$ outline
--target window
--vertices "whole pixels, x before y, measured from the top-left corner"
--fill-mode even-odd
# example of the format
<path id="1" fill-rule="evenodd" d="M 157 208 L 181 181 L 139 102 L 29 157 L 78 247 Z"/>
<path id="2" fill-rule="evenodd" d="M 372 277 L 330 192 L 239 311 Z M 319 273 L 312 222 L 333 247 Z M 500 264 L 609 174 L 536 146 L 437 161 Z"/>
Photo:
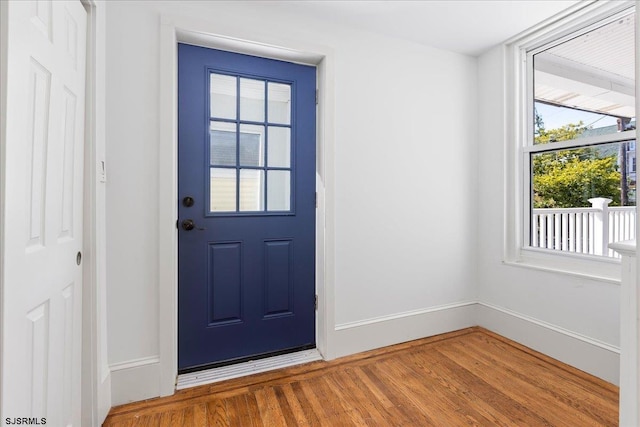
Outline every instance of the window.
<path id="1" fill-rule="evenodd" d="M 581 256 L 616 257 L 615 253 L 607 248 L 609 243 L 635 238 L 636 210 L 635 143 L 636 134 L 635 87 L 635 13 L 633 9 L 619 9 L 574 27 L 569 33 L 560 26 L 555 36 L 547 34 L 544 41 L 520 47 L 526 78 L 526 87 L 520 143 L 522 199 L 522 249 Z"/>
<path id="2" fill-rule="evenodd" d="M 213 214 L 291 212 L 292 163 L 291 84 L 253 79 L 216 73 L 211 73 L 210 77 L 209 180 L 210 210 Z"/>

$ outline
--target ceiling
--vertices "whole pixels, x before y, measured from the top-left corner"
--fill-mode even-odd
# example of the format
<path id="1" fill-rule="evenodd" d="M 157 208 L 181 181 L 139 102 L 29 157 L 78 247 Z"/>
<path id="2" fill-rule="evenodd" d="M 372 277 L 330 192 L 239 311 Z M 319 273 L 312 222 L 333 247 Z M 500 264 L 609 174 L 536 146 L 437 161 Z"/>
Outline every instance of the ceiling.
<path id="1" fill-rule="evenodd" d="M 581 2 L 577 0 L 462 0 L 369 1 L 327 0 L 287 1 L 268 0 L 253 3 L 292 16 L 311 16 L 324 23 L 385 35 L 471 56 L 477 56 L 549 18 Z M 539 56 L 540 67 L 536 71 L 536 97 L 555 104 L 632 118 L 635 114 L 634 87 L 634 19 L 627 18 L 609 26 L 556 47 Z"/>
<path id="2" fill-rule="evenodd" d="M 348 26 L 355 29 L 383 34 L 467 55 L 478 56 L 490 48 L 579 2 L 575 0 L 520 0 L 516 1 L 496 0 L 461 0 L 389 1 L 265 1 L 256 3 L 274 9 L 279 9 L 293 14 L 310 15 L 327 22 Z"/>

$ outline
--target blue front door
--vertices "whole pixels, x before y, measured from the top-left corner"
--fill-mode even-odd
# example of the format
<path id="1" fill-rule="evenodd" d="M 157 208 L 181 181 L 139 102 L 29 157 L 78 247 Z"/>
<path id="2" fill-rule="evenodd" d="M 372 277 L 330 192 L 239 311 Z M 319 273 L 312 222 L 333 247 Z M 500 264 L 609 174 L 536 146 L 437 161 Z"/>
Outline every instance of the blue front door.
<path id="1" fill-rule="evenodd" d="M 315 346 L 315 67 L 301 65 L 181 44 L 178 49 L 179 60 L 178 211 L 179 255 L 178 300 L 179 371 L 183 372 L 256 357 Z"/>

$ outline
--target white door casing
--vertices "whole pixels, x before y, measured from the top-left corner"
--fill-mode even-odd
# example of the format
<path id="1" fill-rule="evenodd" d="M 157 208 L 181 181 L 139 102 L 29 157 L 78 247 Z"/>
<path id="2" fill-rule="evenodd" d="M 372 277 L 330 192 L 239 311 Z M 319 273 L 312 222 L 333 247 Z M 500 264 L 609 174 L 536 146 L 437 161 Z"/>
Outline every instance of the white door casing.
<path id="1" fill-rule="evenodd" d="M 175 226 L 177 207 L 177 46 L 180 42 L 194 45 L 316 66 L 318 71 L 319 103 L 317 113 L 318 132 L 317 137 L 318 150 L 316 183 L 318 195 L 316 226 L 316 289 L 318 296 L 317 327 L 316 335 L 317 347 L 325 359 L 335 358 L 333 347 L 328 347 L 334 336 L 334 306 L 325 302 L 333 300 L 333 284 L 334 269 L 331 255 L 334 251 L 334 220 L 326 214 L 334 209 L 334 186 L 332 173 L 334 153 L 334 141 L 333 137 L 335 84 L 334 79 L 334 52 L 323 45 L 301 41 L 282 47 L 282 40 L 270 40 L 254 41 L 255 34 L 232 26 L 224 28 L 205 19 L 162 15 L 161 19 L 160 38 L 160 113 L 159 168 L 162 172 L 159 178 L 159 266 L 160 310 L 162 314 L 159 319 L 160 341 L 160 396 L 169 396 L 175 392 L 175 379 L 177 375 L 177 230 Z M 146 386 L 146 394 L 150 397 L 154 395 L 155 389 Z"/>
<path id="2" fill-rule="evenodd" d="M 80 1 L 35 1 L 9 1 L 8 8 L 7 102 L 4 168 L 5 172 L 3 255 L 2 380 L 0 410 L 3 418 L 33 417 L 46 418 L 47 425 L 64 426 L 80 425 L 81 369 L 82 265 L 77 264 L 77 255 L 82 250 L 83 168 L 87 15 Z"/>

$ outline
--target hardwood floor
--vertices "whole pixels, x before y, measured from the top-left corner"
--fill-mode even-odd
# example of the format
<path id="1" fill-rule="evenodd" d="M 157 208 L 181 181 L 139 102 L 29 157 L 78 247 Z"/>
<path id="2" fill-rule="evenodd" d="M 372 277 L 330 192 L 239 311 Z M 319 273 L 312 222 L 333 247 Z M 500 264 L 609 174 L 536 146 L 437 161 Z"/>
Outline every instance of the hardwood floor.
<path id="1" fill-rule="evenodd" d="M 616 426 L 618 419 L 618 388 L 610 384 L 481 328 L 470 328 L 460 331 L 423 339 L 326 362 L 322 361 L 180 391 L 168 398 L 160 398 L 112 408 L 104 427 L 161 426 L 446 426 L 470 425 L 493 426 Z"/>

